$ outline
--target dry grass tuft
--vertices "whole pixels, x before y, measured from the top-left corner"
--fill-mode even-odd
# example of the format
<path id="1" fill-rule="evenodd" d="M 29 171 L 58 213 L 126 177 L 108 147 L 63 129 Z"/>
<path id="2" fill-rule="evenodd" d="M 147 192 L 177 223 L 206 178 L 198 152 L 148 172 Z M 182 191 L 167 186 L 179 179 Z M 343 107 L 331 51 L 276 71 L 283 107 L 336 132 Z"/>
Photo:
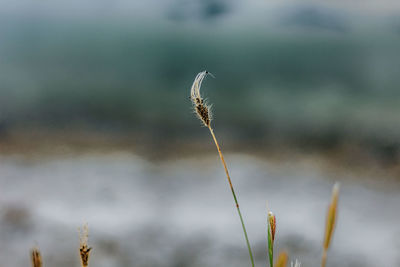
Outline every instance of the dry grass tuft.
<path id="1" fill-rule="evenodd" d="M 88 226 L 89 225 L 85 224 L 82 229 L 79 229 L 79 235 L 80 245 L 79 254 L 80 252 L 81 266 L 83 267 L 87 267 L 89 264 L 90 253 L 92 248 L 88 246 Z"/>
<path id="2" fill-rule="evenodd" d="M 35 247 L 31 250 L 31 254 L 32 266 L 35 267 L 42 267 L 42 259 L 41 254 L 38 248 L 36 247 Z"/>

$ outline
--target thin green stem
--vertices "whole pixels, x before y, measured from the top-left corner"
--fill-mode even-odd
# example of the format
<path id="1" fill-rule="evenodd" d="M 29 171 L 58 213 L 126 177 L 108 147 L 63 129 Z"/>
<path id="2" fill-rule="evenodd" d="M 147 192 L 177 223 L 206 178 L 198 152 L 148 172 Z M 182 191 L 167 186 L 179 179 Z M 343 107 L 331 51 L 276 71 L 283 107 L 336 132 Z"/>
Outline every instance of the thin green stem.
<path id="1" fill-rule="evenodd" d="M 273 243 L 271 231 L 271 227 L 269 222 L 269 220 L 267 224 L 268 232 L 268 255 L 269 259 L 270 267 L 273 267 Z"/>
<path id="2" fill-rule="evenodd" d="M 221 150 L 213 130 L 210 125 L 208 127 L 209 129 L 214 141 L 216 146 L 222 163 L 226 174 L 231 191 L 236 205 L 237 210 L 242 226 L 246 242 L 248 249 L 249 254 L 252 267 L 255 267 L 253 255 L 251 249 L 250 243 L 248 237 L 244 222 L 239 206 L 237 198 L 234 190 L 228 170 L 227 166 L 225 161 Z"/>

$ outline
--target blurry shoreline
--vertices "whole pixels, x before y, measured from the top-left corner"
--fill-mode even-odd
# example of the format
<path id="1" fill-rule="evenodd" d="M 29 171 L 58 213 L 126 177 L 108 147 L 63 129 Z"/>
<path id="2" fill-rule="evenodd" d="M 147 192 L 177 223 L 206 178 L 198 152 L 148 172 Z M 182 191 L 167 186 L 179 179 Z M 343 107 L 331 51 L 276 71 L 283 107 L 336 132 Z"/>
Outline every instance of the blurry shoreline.
<path id="1" fill-rule="evenodd" d="M 63 157 L 91 153 L 105 154 L 116 152 L 132 153 L 152 162 L 161 162 L 210 155 L 214 155 L 215 149 L 209 138 L 207 131 L 197 136 L 190 135 L 186 138 L 180 138 L 169 137 L 164 139 L 145 132 L 107 132 L 72 129 L 68 130 L 47 130 L 35 128 L 31 131 L 27 129 L 0 135 L 0 155 L 5 156 L 16 155 L 33 160 L 56 156 Z M 223 150 L 228 154 L 243 154 L 267 160 L 275 164 L 310 164 L 339 176 L 349 174 L 367 180 L 379 186 L 383 180 L 398 182 L 400 175 L 400 161 L 396 154 L 390 153 L 390 149 L 385 153 L 385 147 L 376 147 L 372 144 L 368 145 L 348 142 L 335 145 L 330 147 L 306 144 L 290 140 L 285 141 L 268 139 L 245 140 L 241 139 L 235 140 L 225 132 L 221 131 L 220 137 Z"/>

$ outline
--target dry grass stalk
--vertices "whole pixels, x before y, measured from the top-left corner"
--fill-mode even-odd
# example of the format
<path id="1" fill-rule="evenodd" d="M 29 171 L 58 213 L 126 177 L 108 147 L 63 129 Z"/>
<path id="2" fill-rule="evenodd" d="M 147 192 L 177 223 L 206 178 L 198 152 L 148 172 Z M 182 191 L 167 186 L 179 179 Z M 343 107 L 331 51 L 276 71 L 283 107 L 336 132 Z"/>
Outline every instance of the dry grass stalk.
<path id="1" fill-rule="evenodd" d="M 278 255 L 277 261 L 275 263 L 274 267 L 286 267 L 287 265 L 288 260 L 288 256 L 287 252 L 284 251 L 282 252 Z"/>
<path id="2" fill-rule="evenodd" d="M 35 267 L 42 267 L 42 259 L 39 249 L 36 247 L 31 250 L 31 254 L 32 266 Z"/>
<path id="3" fill-rule="evenodd" d="M 79 251 L 81 262 L 81 266 L 83 267 L 87 267 L 89 264 L 90 253 L 92 248 L 88 246 L 88 226 L 89 225 L 85 224 L 82 229 L 79 229 L 79 233 L 80 247 Z"/>
<path id="4" fill-rule="evenodd" d="M 211 108 L 202 97 L 200 93 L 201 85 L 204 79 L 208 74 L 212 76 L 212 74 L 207 71 L 202 72 L 198 73 L 195 79 L 191 88 L 191 100 L 198 118 L 202 121 L 203 125 L 207 127 L 209 130 L 216 146 L 220 158 L 223 165 L 228 182 L 234 199 L 237 210 L 239 216 L 246 241 L 247 246 L 249 253 L 251 264 L 254 267 L 254 260 L 251 249 L 250 244 L 247 233 L 241 213 L 238 202 L 232 183 L 226 163 L 218 142 L 211 125 L 212 116 L 211 112 Z"/>
<path id="5" fill-rule="evenodd" d="M 326 265 L 327 258 L 327 254 L 333 234 L 336 222 L 337 214 L 337 209 L 339 193 L 339 184 L 336 183 L 332 191 L 332 198 L 330 203 L 328 209 L 326 220 L 325 234 L 323 246 L 323 251 L 321 263 L 321 267 L 325 267 Z"/>

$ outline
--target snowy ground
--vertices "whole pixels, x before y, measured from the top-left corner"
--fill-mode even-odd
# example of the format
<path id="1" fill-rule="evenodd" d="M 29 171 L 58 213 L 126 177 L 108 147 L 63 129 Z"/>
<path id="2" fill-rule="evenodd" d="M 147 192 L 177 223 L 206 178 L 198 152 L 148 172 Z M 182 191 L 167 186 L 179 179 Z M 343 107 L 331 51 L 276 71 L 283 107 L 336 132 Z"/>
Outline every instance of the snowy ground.
<path id="1" fill-rule="evenodd" d="M 90 237 L 89 244 L 94 247 L 91 262 L 96 267 L 117 266 L 249 266 L 244 239 L 223 170 L 216 155 L 203 156 L 158 162 L 150 162 L 136 155 L 123 152 L 112 153 L 46 156 L 40 157 L 0 156 L 0 250 L 1 266 L 27 266 L 29 262 L 29 249 L 37 244 L 43 252 L 46 266 L 78 266 L 77 250 L 78 242 L 77 228 L 85 222 L 89 224 Z M 277 249 L 287 249 L 292 260 L 297 258 L 306 266 L 318 266 L 327 204 L 336 175 L 332 170 L 324 170 L 312 162 L 275 163 L 241 154 L 228 154 L 226 156 L 258 265 L 266 266 L 265 237 L 266 201 L 277 217 Z M 339 220 L 328 259 L 329 266 L 400 266 L 400 230 L 399 223 L 400 192 L 398 183 L 376 189 L 359 183 L 363 180 L 340 177 L 341 185 Z"/>

